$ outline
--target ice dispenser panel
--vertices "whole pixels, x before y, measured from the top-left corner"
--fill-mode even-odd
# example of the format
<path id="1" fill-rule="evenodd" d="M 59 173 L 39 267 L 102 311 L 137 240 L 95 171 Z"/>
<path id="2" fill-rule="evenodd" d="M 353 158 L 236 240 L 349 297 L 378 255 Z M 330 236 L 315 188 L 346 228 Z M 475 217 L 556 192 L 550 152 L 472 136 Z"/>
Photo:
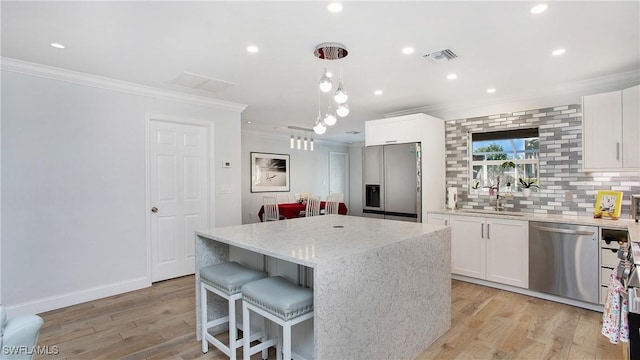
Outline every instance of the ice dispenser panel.
<path id="1" fill-rule="evenodd" d="M 365 206 L 367 207 L 380 208 L 380 185 L 366 185 L 366 195 Z"/>

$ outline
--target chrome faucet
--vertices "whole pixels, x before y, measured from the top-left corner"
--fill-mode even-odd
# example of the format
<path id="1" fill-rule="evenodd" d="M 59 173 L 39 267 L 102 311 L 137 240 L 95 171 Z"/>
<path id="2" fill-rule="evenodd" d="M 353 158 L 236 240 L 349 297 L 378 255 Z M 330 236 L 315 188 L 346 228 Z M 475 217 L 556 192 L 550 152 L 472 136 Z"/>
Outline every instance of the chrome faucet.
<path id="1" fill-rule="evenodd" d="M 495 209 L 496 211 L 500 211 L 504 209 L 505 208 L 501 205 L 500 190 L 500 178 L 498 175 L 496 179 L 497 180 L 496 189 L 496 202 Z"/>

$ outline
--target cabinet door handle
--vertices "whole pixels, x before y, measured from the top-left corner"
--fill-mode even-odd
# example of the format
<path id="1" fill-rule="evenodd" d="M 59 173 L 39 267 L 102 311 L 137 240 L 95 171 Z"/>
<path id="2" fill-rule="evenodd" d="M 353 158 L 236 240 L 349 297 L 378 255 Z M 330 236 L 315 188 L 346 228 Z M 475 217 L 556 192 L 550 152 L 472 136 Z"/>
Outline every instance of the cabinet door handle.
<path id="1" fill-rule="evenodd" d="M 388 140 L 386 141 L 384 142 L 386 143 L 397 143 L 397 140 Z"/>
<path id="2" fill-rule="evenodd" d="M 490 224 L 487 224 L 487 239 L 490 239 Z"/>
<path id="3" fill-rule="evenodd" d="M 620 160 L 620 144 L 618 141 L 616 144 L 616 160 Z"/>
<path id="4" fill-rule="evenodd" d="M 484 224 L 481 224 L 481 238 L 484 239 Z"/>
<path id="5" fill-rule="evenodd" d="M 445 220 L 445 221 L 444 225 L 447 226 L 448 226 L 448 220 Z"/>

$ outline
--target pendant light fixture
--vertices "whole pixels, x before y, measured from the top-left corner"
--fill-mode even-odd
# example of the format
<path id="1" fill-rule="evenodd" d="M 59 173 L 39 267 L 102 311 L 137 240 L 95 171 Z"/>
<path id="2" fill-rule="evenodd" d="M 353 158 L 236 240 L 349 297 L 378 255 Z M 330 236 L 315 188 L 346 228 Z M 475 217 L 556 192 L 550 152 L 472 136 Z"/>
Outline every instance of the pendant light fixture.
<path id="1" fill-rule="evenodd" d="M 348 99 L 348 95 L 343 85 L 342 78 L 339 83 L 339 85 L 333 97 L 337 104 L 345 104 Z"/>
<path id="2" fill-rule="evenodd" d="M 325 133 L 326 131 L 326 127 L 321 117 L 321 113 L 319 112 L 318 111 L 318 116 L 317 118 L 313 129 L 316 134 L 321 135 Z"/>
<path id="3" fill-rule="evenodd" d="M 320 78 L 319 87 L 322 92 L 329 92 L 332 88 L 333 85 L 331 80 L 329 76 L 328 75 L 328 71 L 326 67 L 325 66 L 324 71 L 322 77 Z"/>
<path id="4" fill-rule="evenodd" d="M 336 124 L 337 120 L 337 116 L 341 117 L 345 117 L 349 114 L 350 110 L 347 104 L 348 94 L 344 85 L 342 75 L 342 71 L 340 71 L 340 78 L 337 88 L 332 97 L 336 104 L 336 110 L 335 113 L 332 106 L 328 104 L 327 111 L 323 116 L 319 110 L 318 116 L 313 129 L 316 134 L 320 135 L 325 133 L 327 126 L 332 126 Z M 314 56 L 322 60 L 339 60 L 345 58 L 348 54 L 346 47 L 340 43 L 330 42 L 317 45 L 314 51 Z M 326 93 L 332 90 L 333 84 L 330 77 L 328 68 L 324 66 L 324 70 L 319 82 L 320 91 Z M 320 93 L 318 99 L 318 107 L 320 108 Z"/>
<path id="5" fill-rule="evenodd" d="M 297 137 L 292 134 L 290 137 L 290 148 L 292 149 L 296 148 L 299 150 L 309 151 L 314 151 L 314 141 L 313 137 L 307 136 L 307 133 L 315 132 L 313 129 L 294 126 L 288 126 L 288 129 L 295 131 L 299 131 L 304 133 L 304 139 L 299 134 Z"/>
<path id="6" fill-rule="evenodd" d="M 348 104 L 344 103 L 340 104 L 339 104 L 336 109 L 336 112 L 339 117 L 347 117 L 350 111 Z"/>

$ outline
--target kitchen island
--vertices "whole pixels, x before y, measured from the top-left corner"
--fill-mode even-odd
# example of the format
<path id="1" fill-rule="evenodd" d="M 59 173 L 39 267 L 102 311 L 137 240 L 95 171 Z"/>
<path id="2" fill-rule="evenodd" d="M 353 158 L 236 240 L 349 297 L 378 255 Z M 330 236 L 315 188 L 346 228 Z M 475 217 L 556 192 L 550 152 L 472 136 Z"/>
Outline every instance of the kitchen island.
<path id="1" fill-rule="evenodd" d="M 311 351 L 314 359 L 413 359 L 450 328 L 451 316 L 450 229 L 445 226 L 338 215 L 312 217 L 225 227 L 196 232 L 196 279 L 199 283 L 199 268 L 224 261 L 238 260 L 234 254 L 239 252 L 253 254 L 253 259 L 273 259 L 307 269 L 313 274 L 311 281 L 314 292 L 314 314 Z M 226 307 L 223 303 L 210 303 L 210 313 L 226 313 Z M 279 275 L 277 267 L 266 266 L 271 275 Z M 199 287 L 196 287 L 196 310 L 199 311 Z M 200 325 L 198 316 L 197 335 Z"/>

